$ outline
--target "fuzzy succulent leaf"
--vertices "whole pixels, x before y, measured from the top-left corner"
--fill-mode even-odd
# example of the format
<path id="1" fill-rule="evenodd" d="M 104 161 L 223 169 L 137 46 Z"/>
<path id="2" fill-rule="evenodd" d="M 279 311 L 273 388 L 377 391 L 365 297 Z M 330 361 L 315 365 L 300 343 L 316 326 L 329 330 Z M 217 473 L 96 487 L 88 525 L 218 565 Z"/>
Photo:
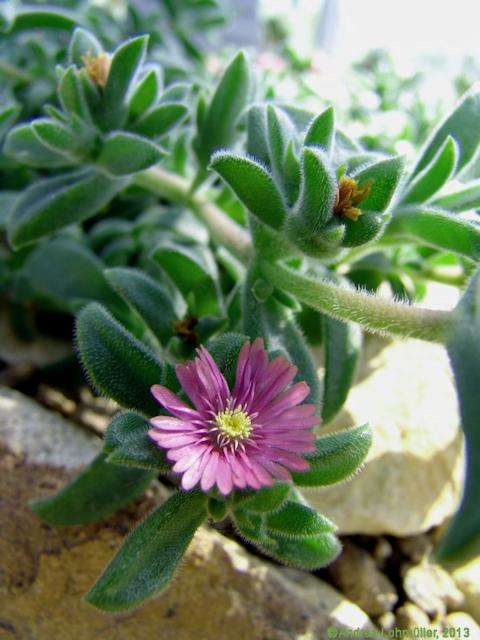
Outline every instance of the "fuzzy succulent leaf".
<path id="1" fill-rule="evenodd" d="M 68 225 L 81 222 L 92 216 L 105 206 L 126 184 L 122 179 L 113 179 L 91 168 L 82 168 L 73 172 L 42 179 L 29 186 L 18 199 L 11 213 L 8 226 L 9 240 L 14 248 L 19 248 L 32 243 Z"/>
<path id="2" fill-rule="evenodd" d="M 144 59 L 148 42 L 148 36 L 140 36 L 131 39 L 119 46 L 112 55 L 110 67 L 104 93 L 104 120 L 103 124 L 105 129 L 112 129 L 120 127 L 126 115 L 126 103 L 127 95 L 136 73 Z"/>
<path id="3" fill-rule="evenodd" d="M 131 127 L 133 131 L 143 136 L 157 139 L 167 134 L 172 129 L 182 122 L 188 116 L 188 108 L 184 105 L 180 103 L 175 103 L 171 103 L 159 104 L 148 111 Z"/>
<path id="4" fill-rule="evenodd" d="M 247 144 L 246 151 L 249 156 L 268 167 L 270 161 L 268 145 L 268 138 L 266 112 L 266 107 L 260 104 L 251 106 L 248 111 L 247 118 Z"/>
<path id="5" fill-rule="evenodd" d="M 440 207 L 456 213 L 480 208 L 480 181 L 476 181 L 467 184 L 465 187 L 441 196 L 437 197 L 432 203 L 433 206 Z"/>
<path id="6" fill-rule="evenodd" d="M 144 520 L 130 535 L 85 598 L 88 603 L 102 610 L 113 612 L 127 610 L 138 605 L 148 598 L 157 594 L 169 584 L 196 530 L 207 517 L 207 496 L 197 491 L 191 492 L 177 492 Z"/>
<path id="7" fill-rule="evenodd" d="M 281 355 L 295 364 L 298 368 L 297 381 L 306 381 L 310 388 L 308 401 L 315 404 L 320 402 L 320 392 L 317 372 L 310 351 L 302 334 L 295 322 L 292 311 L 281 304 L 272 296 L 262 302 L 256 299 L 251 290 L 257 280 L 258 275 L 254 267 L 248 275 L 245 285 L 243 297 L 243 320 L 245 333 L 253 339 L 259 336 L 264 338 L 267 348 L 271 355 Z"/>
<path id="8" fill-rule="evenodd" d="M 452 137 L 448 136 L 444 143 L 430 162 L 422 171 L 418 173 L 408 186 L 402 197 L 402 204 L 426 202 L 447 182 L 454 172 L 456 167 L 458 156 L 458 148 L 456 142 Z"/>
<path id="9" fill-rule="evenodd" d="M 223 72 L 212 98 L 205 112 L 195 143 L 195 149 L 202 165 L 206 167 L 213 152 L 218 149 L 231 146 L 235 139 L 237 121 L 248 101 L 250 90 L 250 71 L 248 61 L 244 53 L 240 52 L 236 55 Z"/>
<path id="10" fill-rule="evenodd" d="M 321 486 L 333 484 L 349 477 L 357 470 L 364 460 L 370 448 L 372 440 L 372 435 L 368 425 L 358 427 L 324 436 L 316 440 L 316 452 L 305 456 L 310 466 L 307 471 L 291 473 L 297 486 Z"/>
<path id="11" fill-rule="evenodd" d="M 446 211 L 432 207 L 422 207 L 412 206 L 397 211 L 388 228 L 388 235 L 403 237 L 425 245 L 453 252 L 475 260 L 480 259 L 480 227 L 472 223 Z"/>
<path id="12" fill-rule="evenodd" d="M 92 301 L 98 301 L 113 309 L 123 308 L 121 301 L 109 285 L 103 273 L 104 266 L 95 254 L 86 246 L 69 237 L 58 237 L 37 246 L 27 258 L 24 268 L 28 277 L 31 288 L 36 294 L 50 302 L 58 309 L 75 312 L 82 303 Z"/>
<path id="13" fill-rule="evenodd" d="M 265 525 L 268 531 L 274 533 L 279 536 L 283 536 L 295 538 L 304 538 L 333 532 L 337 529 L 334 524 L 324 516 L 318 513 L 306 505 L 291 501 L 286 501 L 278 510 L 273 513 L 268 514 L 265 518 Z"/>
<path id="14" fill-rule="evenodd" d="M 349 322 L 345 323 L 323 315 L 322 320 L 322 334 L 324 338 L 325 358 L 325 374 L 323 388 L 322 418 L 325 423 L 330 422 L 340 410 L 345 402 L 353 382 L 362 344 L 362 330 L 357 324 Z"/>
<path id="15" fill-rule="evenodd" d="M 158 405 L 150 393 L 151 385 L 162 383 L 164 376 L 164 367 L 152 351 L 137 339 L 118 322 L 98 303 L 90 303 L 78 315 L 76 335 L 80 358 L 88 376 L 97 388 L 124 407 L 134 409 L 150 416 L 158 414 Z"/>
<path id="16" fill-rule="evenodd" d="M 74 525 L 85 524 L 99 520 L 106 517 L 123 507 L 144 491 L 155 475 L 151 472 L 143 470 L 120 467 L 106 462 L 106 453 L 100 453 L 86 469 L 69 484 L 57 493 L 50 497 L 34 501 L 31 505 L 32 511 L 47 523 L 57 525 Z"/>
<path id="17" fill-rule="evenodd" d="M 139 117 L 144 113 L 156 102 L 160 89 L 160 81 L 158 73 L 156 69 L 152 69 L 146 73 L 136 86 L 131 98 L 129 106 L 129 117 L 134 119 Z"/>
<path id="18" fill-rule="evenodd" d="M 17 126 L 10 131 L 6 138 L 3 150 L 6 156 L 14 159 L 18 162 L 25 165 L 38 168 L 51 168 L 64 167 L 75 163 L 70 159 L 66 158 L 65 154 L 54 150 L 50 146 L 46 146 L 35 134 L 33 127 L 27 124 Z"/>
<path id="19" fill-rule="evenodd" d="M 138 468 L 143 468 L 155 470 L 161 473 L 168 473 L 171 469 L 172 464 L 166 459 L 165 451 L 159 448 L 148 435 L 148 431 L 152 428 L 148 420 L 135 412 L 125 411 L 114 417 L 110 423 L 105 434 L 104 451 L 108 454 L 107 462 L 114 464 Z"/>
<path id="20" fill-rule="evenodd" d="M 398 186 L 403 173 L 404 165 L 404 159 L 400 156 L 394 156 L 376 162 L 358 170 L 351 175 L 361 186 L 371 180 L 372 185 L 368 195 L 361 202 L 359 206 L 364 211 L 369 211 L 378 213 L 382 213 L 387 210 Z"/>
<path id="21" fill-rule="evenodd" d="M 291 486 L 287 483 L 281 482 L 277 482 L 271 487 L 264 487 L 257 491 L 236 491 L 234 501 L 237 509 L 251 513 L 270 513 L 274 512 L 282 506 L 289 496 L 291 492 Z"/>
<path id="22" fill-rule="evenodd" d="M 337 537 L 331 533 L 321 534 L 309 537 L 299 538 L 287 537 L 268 531 L 268 540 L 257 545 L 268 555 L 282 563 L 307 570 L 314 570 L 325 566 L 332 562 L 341 552 L 341 545 Z"/>
<path id="23" fill-rule="evenodd" d="M 225 333 L 211 341 L 208 345 L 209 351 L 228 383 L 230 388 L 234 387 L 238 356 L 243 345 L 249 338 L 241 333 Z"/>
<path id="24" fill-rule="evenodd" d="M 440 542 L 437 555 L 440 560 L 446 563 L 463 563 L 478 556 L 480 549 L 480 512 L 478 508 L 478 502 L 480 475 L 480 431 L 478 421 L 480 405 L 477 383 L 480 372 L 480 343 L 478 337 L 480 330 L 480 273 L 477 269 L 455 311 L 456 319 L 446 343 L 449 356 L 454 375 L 459 403 L 462 426 L 466 440 L 467 472 L 461 505 Z"/>
<path id="25" fill-rule="evenodd" d="M 213 157 L 210 166 L 231 188 L 247 209 L 261 221 L 274 229 L 279 229 L 282 225 L 286 212 L 285 204 L 273 178 L 269 171 L 255 160 L 227 152 L 218 152 Z"/>
<path id="26" fill-rule="evenodd" d="M 301 218 L 312 234 L 318 233 L 325 226 L 332 216 L 337 186 L 335 176 L 327 157 L 320 149 L 306 146 L 303 150 L 302 171 L 302 178 L 299 198 L 296 208 L 295 215 Z"/>
<path id="27" fill-rule="evenodd" d="M 362 215 L 356 220 L 351 220 L 347 218 L 342 220 L 342 225 L 345 230 L 341 243 L 342 247 L 354 247 L 362 245 L 372 241 L 379 237 L 387 225 L 389 220 L 389 215 L 384 215 L 371 211 L 362 211 Z"/>
<path id="28" fill-rule="evenodd" d="M 81 27 L 76 27 L 71 38 L 68 49 L 68 59 L 70 64 L 75 64 L 78 68 L 84 65 L 83 57 L 89 54 L 94 57 L 101 53 L 103 49 L 101 43 L 94 34 Z"/>
<path id="29" fill-rule="evenodd" d="M 222 309 L 219 290 L 217 266 L 208 248 L 198 245 L 189 245 L 178 243 L 168 240 L 162 240 L 155 248 L 152 253 L 152 257 L 173 281 L 185 297 L 194 297 L 194 307 L 193 311 L 199 315 L 221 315 Z"/>
<path id="30" fill-rule="evenodd" d="M 155 164 L 161 159 L 165 152 L 161 147 L 142 136 L 136 135 L 132 133 L 118 131 L 110 134 L 105 138 L 97 162 L 99 166 L 113 176 L 121 176 L 133 174 L 146 169 Z"/>
<path id="31" fill-rule="evenodd" d="M 104 271 L 107 280 L 118 293 L 139 315 L 161 344 L 166 345 L 168 341 L 174 334 L 174 322 L 184 316 L 187 307 L 179 293 L 175 296 L 171 296 L 170 292 L 163 286 L 148 275 L 137 269 L 120 267 Z"/>
<path id="32" fill-rule="evenodd" d="M 456 171 L 461 171 L 474 157 L 480 143 L 480 84 L 475 84 L 460 100 L 453 110 L 438 126 L 427 141 L 423 151 L 410 177 L 411 180 L 428 165 L 449 136 L 456 140 L 459 148 L 459 156 Z"/>
<path id="33" fill-rule="evenodd" d="M 71 130 L 54 119 L 48 118 L 39 118 L 33 122 L 31 126 L 34 134 L 38 139 L 40 143 L 55 152 L 61 153 L 70 158 L 79 151 L 79 146 L 77 138 Z"/>
<path id="34" fill-rule="evenodd" d="M 332 151 L 335 137 L 335 116 L 333 107 L 328 107 L 319 115 L 313 119 L 309 126 L 305 135 L 304 146 L 317 146 L 323 148 L 329 155 Z"/>

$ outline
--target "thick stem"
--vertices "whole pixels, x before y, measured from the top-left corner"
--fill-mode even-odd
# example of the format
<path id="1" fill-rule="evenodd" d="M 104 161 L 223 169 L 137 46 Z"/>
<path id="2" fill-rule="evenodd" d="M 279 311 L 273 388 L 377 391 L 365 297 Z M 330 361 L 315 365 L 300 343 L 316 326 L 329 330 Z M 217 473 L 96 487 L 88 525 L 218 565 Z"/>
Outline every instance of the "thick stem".
<path id="1" fill-rule="evenodd" d="M 189 207 L 208 228 L 214 241 L 223 246 L 242 261 L 246 262 L 252 251 L 252 246 L 249 233 L 229 217 L 217 206 L 200 193 L 191 193 L 190 183 L 185 179 L 158 167 L 154 167 L 136 175 L 133 181 L 138 185 L 143 187 L 156 194 L 173 202 Z"/>
<path id="2" fill-rule="evenodd" d="M 384 299 L 362 292 L 341 288 L 330 282 L 315 279 L 298 273 L 281 265 L 263 262 L 261 267 L 264 275 L 275 286 L 293 295 L 300 301 L 327 315 L 340 320 L 357 322 L 368 331 L 385 335 L 392 335 L 422 339 L 433 342 L 444 342 L 452 321 L 452 313 L 419 308 L 406 304 Z"/>

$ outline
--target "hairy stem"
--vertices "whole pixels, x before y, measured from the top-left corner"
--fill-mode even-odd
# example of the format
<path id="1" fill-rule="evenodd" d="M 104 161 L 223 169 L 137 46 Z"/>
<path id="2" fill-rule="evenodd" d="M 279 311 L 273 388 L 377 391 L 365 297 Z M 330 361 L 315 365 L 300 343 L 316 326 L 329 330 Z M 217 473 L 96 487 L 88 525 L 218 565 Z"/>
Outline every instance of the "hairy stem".
<path id="1" fill-rule="evenodd" d="M 208 228 L 212 237 L 218 244 L 223 246 L 243 262 L 247 261 L 252 251 L 252 246 L 250 236 L 247 230 L 240 226 L 216 205 L 208 200 L 204 194 L 191 192 L 190 183 L 185 179 L 161 168 L 154 167 L 136 175 L 133 181 L 138 185 L 158 195 L 171 201 L 185 206 L 191 209 Z"/>
<path id="2" fill-rule="evenodd" d="M 407 304 L 384 299 L 362 292 L 341 288 L 331 282 L 312 278 L 294 271 L 281 265 L 263 262 L 261 268 L 264 275 L 275 286 L 293 295 L 300 301 L 327 315 L 340 320 L 357 322 L 368 331 L 385 335 L 392 335 L 422 339 L 427 341 L 444 343 L 452 321 L 452 313 L 419 308 Z"/>

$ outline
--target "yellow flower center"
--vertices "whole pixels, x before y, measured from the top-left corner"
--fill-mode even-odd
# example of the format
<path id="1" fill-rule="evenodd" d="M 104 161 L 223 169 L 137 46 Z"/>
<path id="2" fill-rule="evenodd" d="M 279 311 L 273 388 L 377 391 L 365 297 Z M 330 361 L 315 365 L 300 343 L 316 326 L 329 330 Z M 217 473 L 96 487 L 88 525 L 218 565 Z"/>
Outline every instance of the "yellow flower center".
<path id="1" fill-rule="evenodd" d="M 354 179 L 347 176 L 342 176 L 339 181 L 334 208 L 334 214 L 341 217 L 345 217 L 353 221 L 357 221 L 359 217 L 363 214 L 362 210 L 356 206 L 369 194 L 373 182 L 369 180 L 360 185 Z"/>
<path id="2" fill-rule="evenodd" d="M 81 58 L 85 69 L 88 75 L 94 84 L 103 88 L 105 87 L 108 77 L 110 69 L 110 59 L 108 55 L 102 51 L 95 56 L 93 56 L 91 50 L 88 50 L 86 55 Z"/>
<path id="3" fill-rule="evenodd" d="M 229 444 L 231 441 L 238 442 L 249 437 L 252 431 L 251 421 L 248 415 L 243 411 L 241 405 L 233 410 L 228 408 L 224 411 L 217 414 L 215 418 L 216 425 L 218 428 L 221 444 Z"/>

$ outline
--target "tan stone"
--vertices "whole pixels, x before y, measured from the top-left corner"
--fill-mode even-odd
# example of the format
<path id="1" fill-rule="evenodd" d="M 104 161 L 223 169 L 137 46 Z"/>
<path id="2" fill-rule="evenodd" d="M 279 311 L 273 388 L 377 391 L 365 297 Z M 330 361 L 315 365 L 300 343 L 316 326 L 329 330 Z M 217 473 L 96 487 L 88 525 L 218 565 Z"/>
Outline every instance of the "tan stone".
<path id="1" fill-rule="evenodd" d="M 469 563 L 455 569 L 452 574 L 457 585 L 464 595 L 465 601 L 463 609 L 472 616 L 480 623 L 480 556 Z"/>
<path id="2" fill-rule="evenodd" d="M 224 640 L 314 640 L 325 637 L 327 626 L 369 628 L 373 626 L 367 615 L 333 588 L 310 574 L 277 566 L 254 557 L 236 542 L 205 526 L 198 531 L 174 582 L 162 595 L 133 612 L 114 616 L 99 612 L 81 600 L 83 596 L 123 541 L 126 533 L 158 503 L 159 492 L 150 490 L 147 495 L 129 507 L 99 523 L 87 526 L 56 528 L 43 524 L 27 509 L 28 500 L 56 490 L 72 475 L 75 447 L 81 460 L 98 449 L 98 442 L 62 418 L 60 430 L 55 416 L 18 394 L 1 390 L 0 403 L 10 406 L 6 421 L 15 425 L 25 437 L 38 419 L 41 424 L 30 439 L 19 437 L 13 428 L 0 427 L 1 456 L 0 461 L 0 492 L 1 504 L 0 553 L 2 560 L 0 576 L 0 637 L 40 640 L 63 638 L 70 640 Z M 36 450 L 36 443 L 45 450 Z"/>
<path id="3" fill-rule="evenodd" d="M 344 548 L 342 555 L 329 567 L 329 571 L 335 583 L 343 593 L 369 615 L 377 616 L 393 610 L 398 598 L 395 588 L 387 577 L 377 569 L 375 562 L 368 552 L 348 542 Z"/>
<path id="4" fill-rule="evenodd" d="M 411 340 L 391 342 L 369 360 L 363 368 L 359 383 L 351 390 L 345 408 L 338 417 L 324 432 L 369 423 L 373 432 L 373 444 L 363 470 L 350 482 L 319 489 L 304 489 L 303 493 L 311 504 L 334 521 L 342 533 L 389 534 L 400 536 L 415 535 L 442 523 L 453 514 L 458 506 L 462 489 L 464 472 L 463 438 L 460 431 L 456 397 L 446 353 L 442 346 Z"/>
<path id="5" fill-rule="evenodd" d="M 442 618 L 448 609 L 457 609 L 464 604 L 464 597 L 462 593 L 457 587 L 451 576 L 440 566 L 424 560 L 421 564 L 412 566 L 405 566 L 403 570 L 403 587 L 409 599 L 423 610 L 432 616 Z"/>
<path id="6" fill-rule="evenodd" d="M 430 618 L 421 608 L 414 604 L 408 601 L 396 610 L 396 626 L 401 629 L 405 629 L 426 628 L 430 626 Z"/>
<path id="7" fill-rule="evenodd" d="M 468 638 L 468 640 L 480 640 L 480 627 L 474 619 L 467 613 L 458 611 L 459 612 L 454 612 L 448 615 L 444 624 L 444 630 L 452 629 L 453 635 L 447 637 Z"/>

